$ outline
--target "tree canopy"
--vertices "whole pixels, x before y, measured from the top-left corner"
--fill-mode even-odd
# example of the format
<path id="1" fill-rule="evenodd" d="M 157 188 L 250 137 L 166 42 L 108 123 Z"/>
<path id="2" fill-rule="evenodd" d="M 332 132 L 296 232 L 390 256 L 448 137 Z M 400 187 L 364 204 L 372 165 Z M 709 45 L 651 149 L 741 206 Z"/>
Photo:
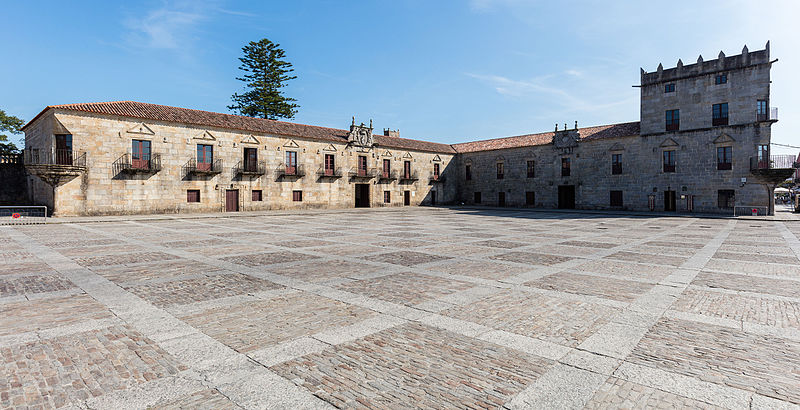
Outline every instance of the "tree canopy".
<path id="1" fill-rule="evenodd" d="M 8 115 L 4 110 L 0 109 L 0 133 L 8 132 L 12 134 L 18 134 L 21 128 L 24 124 L 24 121 L 16 117 Z M 4 134 L 0 134 L 0 154 L 15 154 L 19 153 L 19 150 L 13 142 L 9 141 L 9 137 Z"/>
<path id="2" fill-rule="evenodd" d="M 291 63 L 285 60 L 285 52 L 279 45 L 265 38 L 256 42 L 252 41 L 242 49 L 244 55 L 240 58 L 241 64 L 239 69 L 246 73 L 236 79 L 245 82 L 245 91 L 241 94 L 235 93 L 232 97 L 234 104 L 227 108 L 247 116 L 271 119 L 283 118 L 292 119 L 297 112 L 299 105 L 295 104 L 295 99 L 285 96 L 282 91 L 288 81 L 297 78 L 290 74 L 294 71 Z"/>

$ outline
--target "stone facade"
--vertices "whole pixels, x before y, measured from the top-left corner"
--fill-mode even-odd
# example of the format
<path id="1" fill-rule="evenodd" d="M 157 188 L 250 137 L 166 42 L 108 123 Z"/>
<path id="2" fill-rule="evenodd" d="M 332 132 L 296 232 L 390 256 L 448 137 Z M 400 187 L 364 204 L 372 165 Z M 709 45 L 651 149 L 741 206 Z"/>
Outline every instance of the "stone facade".
<path id="1" fill-rule="evenodd" d="M 384 128 L 383 135 L 374 135 L 372 123 L 356 125 L 354 118 L 348 131 L 131 102 L 80 104 L 48 107 L 25 127 L 27 150 L 52 151 L 57 133 L 71 135 L 73 152 L 86 152 L 86 165 L 80 176 L 54 188 L 31 175 L 29 182 L 32 201 L 50 206 L 60 215 L 201 212 L 306 208 L 451 204 L 590 209 L 612 209 L 733 213 L 733 206 L 768 208 L 772 192 L 751 171 L 753 158 L 769 154 L 770 127 L 776 120 L 769 107 L 770 65 L 768 42 L 766 49 L 729 57 L 721 53 L 718 59 L 678 66 L 641 74 L 641 121 L 583 128 L 566 124 L 552 132 L 449 145 L 399 138 L 399 132 Z M 153 154 L 160 154 L 160 171 L 148 173 L 120 173 L 117 164 L 137 140 L 148 141 Z M 187 165 L 198 158 L 198 145 L 212 146 L 214 160 L 222 159 L 218 173 L 197 175 L 187 171 Z M 237 171 L 247 148 L 255 149 L 265 172 L 241 174 Z M 294 152 L 303 176 L 286 176 L 287 152 Z M 334 157 L 335 176 L 322 176 L 328 154 Z M 392 178 L 380 178 L 384 160 L 390 160 Z M 416 178 L 401 179 L 406 161 Z M 199 202 L 188 202 L 189 190 L 199 191 Z M 232 208 L 230 194 L 239 192 Z M 360 163 L 366 177 L 357 175 Z"/>

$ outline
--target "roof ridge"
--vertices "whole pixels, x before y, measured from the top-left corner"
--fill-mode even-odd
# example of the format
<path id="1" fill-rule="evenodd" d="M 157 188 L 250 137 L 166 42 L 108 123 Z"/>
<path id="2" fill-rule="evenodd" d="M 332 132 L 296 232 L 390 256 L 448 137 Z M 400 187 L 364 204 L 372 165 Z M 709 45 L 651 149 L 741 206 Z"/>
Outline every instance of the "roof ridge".
<path id="1" fill-rule="evenodd" d="M 451 144 L 454 145 L 461 145 L 481 142 L 492 141 L 496 141 L 516 138 L 536 136 L 540 136 L 550 134 L 552 134 L 556 131 L 543 131 L 545 132 L 540 132 L 516 135 L 501 137 L 490 138 L 463 142 Z M 589 129 L 591 128 L 608 127 L 623 125 L 629 125 L 639 123 L 642 121 L 629 121 L 625 122 L 608 124 L 595 125 L 583 127 L 578 128 L 578 131 Z"/>

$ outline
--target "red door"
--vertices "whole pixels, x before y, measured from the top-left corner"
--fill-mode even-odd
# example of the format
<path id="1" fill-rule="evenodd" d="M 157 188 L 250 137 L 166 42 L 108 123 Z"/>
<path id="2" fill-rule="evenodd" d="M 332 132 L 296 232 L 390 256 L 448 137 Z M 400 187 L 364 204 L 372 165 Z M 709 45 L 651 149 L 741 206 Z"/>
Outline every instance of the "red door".
<path id="1" fill-rule="evenodd" d="M 367 160 L 366 156 L 359 156 L 358 159 L 358 176 L 366 176 L 367 172 Z"/>
<path id="2" fill-rule="evenodd" d="M 297 153 L 293 151 L 286 151 L 286 175 L 295 175 L 297 171 Z"/>
<path id="3" fill-rule="evenodd" d="M 205 171 L 211 170 L 213 158 L 213 146 L 209 145 L 197 144 L 197 169 Z"/>
<path id="4" fill-rule="evenodd" d="M 226 212 L 234 212 L 239 211 L 239 190 L 226 190 L 226 209 L 225 207 Z"/>
<path id="5" fill-rule="evenodd" d="M 391 165 L 390 160 L 388 159 L 384 159 L 383 162 L 383 178 L 387 179 L 390 177 Z"/>
<path id="6" fill-rule="evenodd" d="M 132 167 L 136 169 L 149 169 L 151 153 L 151 145 L 150 141 L 140 140 L 132 140 Z"/>
<path id="7" fill-rule="evenodd" d="M 326 176 L 330 176 L 334 175 L 335 163 L 334 155 L 332 154 L 325 154 L 324 172 Z"/>

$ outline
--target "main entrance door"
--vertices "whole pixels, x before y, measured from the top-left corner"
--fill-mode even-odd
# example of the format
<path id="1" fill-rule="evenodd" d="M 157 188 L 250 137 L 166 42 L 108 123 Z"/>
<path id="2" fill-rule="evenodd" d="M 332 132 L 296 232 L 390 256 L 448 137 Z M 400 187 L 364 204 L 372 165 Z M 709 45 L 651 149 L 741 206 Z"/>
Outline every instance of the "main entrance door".
<path id="1" fill-rule="evenodd" d="M 405 206 L 410 206 L 410 202 L 411 192 L 409 191 L 404 191 L 403 200 L 404 207 Z"/>
<path id="2" fill-rule="evenodd" d="M 664 207 L 665 211 L 676 211 L 676 192 L 674 191 L 664 191 Z"/>
<path id="3" fill-rule="evenodd" d="M 355 184 L 355 207 L 359 208 L 360 207 L 370 207 L 370 184 Z"/>
<path id="4" fill-rule="evenodd" d="M 558 209 L 575 209 L 575 189 L 574 185 L 560 185 L 558 188 Z"/>
<path id="5" fill-rule="evenodd" d="M 235 212 L 239 211 L 239 190 L 226 190 L 226 197 L 225 208 L 226 212 Z"/>

